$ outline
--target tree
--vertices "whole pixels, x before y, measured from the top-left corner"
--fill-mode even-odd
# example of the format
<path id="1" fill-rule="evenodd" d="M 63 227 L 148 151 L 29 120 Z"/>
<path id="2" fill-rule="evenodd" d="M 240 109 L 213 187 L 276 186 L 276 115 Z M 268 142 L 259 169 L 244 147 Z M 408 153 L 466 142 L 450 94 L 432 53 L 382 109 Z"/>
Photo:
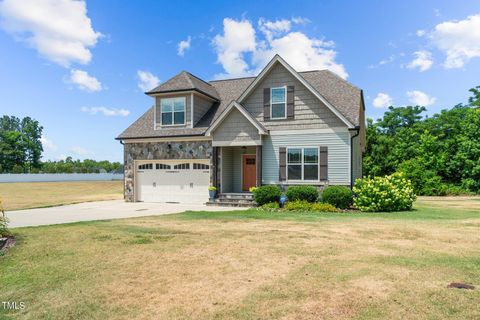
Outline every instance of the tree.
<path id="1" fill-rule="evenodd" d="M 34 168 L 39 168 L 41 155 L 43 148 L 40 140 L 43 128 L 36 120 L 26 117 L 21 120 L 13 116 L 3 116 L 0 120 L 0 165 L 3 171 L 10 172 L 15 165 L 18 172 L 20 167 L 23 168 L 22 171 L 27 172 Z"/>

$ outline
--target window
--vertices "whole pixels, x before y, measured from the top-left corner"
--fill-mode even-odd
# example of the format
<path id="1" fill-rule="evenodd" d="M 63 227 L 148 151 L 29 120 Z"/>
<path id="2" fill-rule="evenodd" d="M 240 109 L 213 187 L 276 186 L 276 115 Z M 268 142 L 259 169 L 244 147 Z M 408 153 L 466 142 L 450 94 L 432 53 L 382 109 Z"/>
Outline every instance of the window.
<path id="1" fill-rule="evenodd" d="M 138 166 L 138 169 L 141 170 L 152 170 L 153 168 L 153 164 L 151 163 L 147 163 L 149 164 L 142 164 Z"/>
<path id="2" fill-rule="evenodd" d="M 271 119 L 285 119 L 286 117 L 286 87 L 280 87 L 276 88 L 271 88 Z"/>
<path id="3" fill-rule="evenodd" d="M 185 97 L 177 97 L 175 98 L 167 98 L 161 99 L 161 122 L 162 126 L 175 125 L 185 125 L 185 107 L 186 101 Z"/>
<path id="4" fill-rule="evenodd" d="M 287 180 L 319 181 L 319 148 L 287 148 Z"/>
<path id="5" fill-rule="evenodd" d="M 193 169 L 196 170 L 207 170 L 209 169 L 209 165 L 205 164 L 197 163 L 193 163 Z"/>
<path id="6" fill-rule="evenodd" d="M 159 170 L 167 170 L 171 169 L 171 166 L 166 164 L 161 164 L 157 163 L 156 165 L 156 169 Z"/>
<path id="7" fill-rule="evenodd" d="M 174 165 L 174 169 L 177 170 L 189 170 L 190 168 L 190 164 L 188 163 L 184 163 L 180 164 Z"/>

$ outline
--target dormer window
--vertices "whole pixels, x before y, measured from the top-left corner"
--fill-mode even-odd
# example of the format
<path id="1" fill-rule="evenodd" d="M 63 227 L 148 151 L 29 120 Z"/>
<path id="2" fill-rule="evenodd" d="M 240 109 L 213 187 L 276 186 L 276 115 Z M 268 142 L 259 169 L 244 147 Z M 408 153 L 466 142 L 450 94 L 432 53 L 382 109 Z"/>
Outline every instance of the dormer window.
<path id="1" fill-rule="evenodd" d="M 273 119 L 286 119 L 286 87 L 278 87 L 276 88 L 271 88 L 271 109 L 270 107 L 271 114 L 270 118 Z"/>
<path id="2" fill-rule="evenodd" d="M 181 125 L 185 125 L 185 115 L 186 97 L 177 97 L 173 98 L 161 98 L 161 126 Z"/>

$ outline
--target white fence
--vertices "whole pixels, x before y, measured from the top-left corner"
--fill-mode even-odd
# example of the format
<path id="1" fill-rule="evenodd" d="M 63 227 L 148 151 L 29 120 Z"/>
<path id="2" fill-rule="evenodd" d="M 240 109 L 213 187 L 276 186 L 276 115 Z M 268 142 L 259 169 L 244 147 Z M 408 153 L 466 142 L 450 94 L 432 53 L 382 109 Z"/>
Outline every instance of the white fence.
<path id="1" fill-rule="evenodd" d="M 0 183 L 13 182 L 42 182 L 65 181 L 104 181 L 119 180 L 123 180 L 124 174 L 112 173 L 60 173 L 58 174 L 0 174 Z"/>

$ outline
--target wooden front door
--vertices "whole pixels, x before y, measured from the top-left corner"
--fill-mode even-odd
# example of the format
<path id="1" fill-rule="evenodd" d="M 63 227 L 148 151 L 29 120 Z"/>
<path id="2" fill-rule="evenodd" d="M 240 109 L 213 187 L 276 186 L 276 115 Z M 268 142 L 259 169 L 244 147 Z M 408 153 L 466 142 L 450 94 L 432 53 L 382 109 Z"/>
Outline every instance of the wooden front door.
<path id="1" fill-rule="evenodd" d="M 242 155 L 242 161 L 243 175 L 242 190 L 244 191 L 249 191 L 249 188 L 252 187 L 256 186 L 256 155 L 247 154 L 243 154 L 245 155 Z"/>

